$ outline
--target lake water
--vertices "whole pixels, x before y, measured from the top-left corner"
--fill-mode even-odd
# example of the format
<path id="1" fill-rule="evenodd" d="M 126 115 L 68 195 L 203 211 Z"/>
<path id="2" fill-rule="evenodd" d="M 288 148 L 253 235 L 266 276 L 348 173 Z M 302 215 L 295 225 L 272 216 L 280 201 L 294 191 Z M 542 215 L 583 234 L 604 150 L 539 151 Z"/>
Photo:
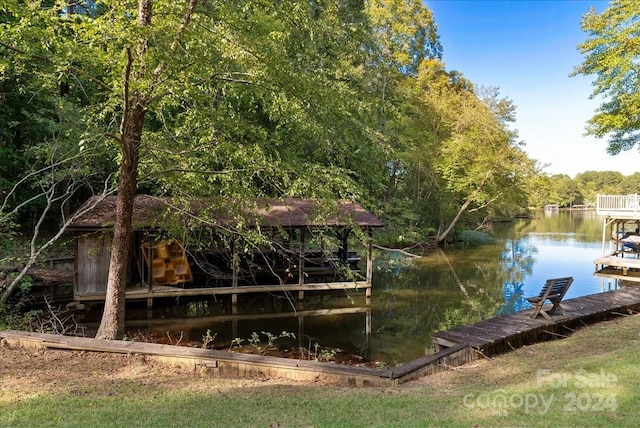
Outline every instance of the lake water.
<path id="1" fill-rule="evenodd" d="M 391 358 L 397 363 L 409 356 L 418 357 L 431 343 L 431 336 L 434 332 L 521 310 L 531 307 L 524 297 L 537 295 L 547 278 L 572 276 L 574 281 L 565 298 L 571 298 L 613 289 L 617 286 L 616 281 L 593 277 L 595 267 L 593 261 L 602 255 L 602 219 L 592 211 L 538 212 L 539 217 L 496 226 L 494 231 L 497 241 L 493 244 L 474 247 L 455 247 L 431 253 L 422 258 L 407 263 L 400 259 L 391 259 L 386 263 L 380 260 L 374 276 L 372 358 Z"/>
<path id="2" fill-rule="evenodd" d="M 417 259 L 402 257 L 396 253 L 380 252 L 376 253 L 371 304 L 367 306 L 361 291 L 318 296 L 307 293 L 304 302 L 293 311 L 294 302 L 277 295 L 245 297 L 234 312 L 226 299 L 171 302 L 158 306 L 151 312 L 135 307 L 127 309 L 127 335 L 150 334 L 165 342 L 199 341 L 208 333 L 219 347 L 228 347 L 235 338 L 249 339 L 254 333 L 263 337 L 285 331 L 296 334 L 297 346 L 311 350 L 316 346 L 342 349 L 345 353 L 384 363 L 393 366 L 422 356 L 431 345 L 431 336 L 435 332 L 528 308 L 525 297 L 536 295 L 547 278 L 571 276 L 575 279 L 565 298 L 571 298 L 616 288 L 616 281 L 594 277 L 594 260 L 602 255 L 602 220 L 592 211 L 539 212 L 539 217 L 497 225 L 494 229 L 495 243 L 478 246 L 453 246 L 441 251 L 432 251 Z"/>

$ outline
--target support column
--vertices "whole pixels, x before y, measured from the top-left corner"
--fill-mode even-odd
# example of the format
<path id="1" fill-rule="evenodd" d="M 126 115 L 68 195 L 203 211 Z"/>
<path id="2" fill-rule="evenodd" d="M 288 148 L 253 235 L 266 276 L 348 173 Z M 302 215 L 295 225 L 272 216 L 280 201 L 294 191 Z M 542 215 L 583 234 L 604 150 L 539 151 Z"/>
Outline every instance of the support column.
<path id="1" fill-rule="evenodd" d="M 298 283 L 301 287 L 304 283 L 304 260 L 305 242 L 306 228 L 299 228 L 300 234 L 299 259 L 298 264 Z"/>
<path id="2" fill-rule="evenodd" d="M 373 263 L 373 259 L 372 252 L 373 254 L 372 232 L 371 228 L 368 231 L 367 254 L 366 277 L 367 284 L 371 287 L 372 281 Z"/>
<path id="3" fill-rule="evenodd" d="M 232 241 L 232 288 L 236 291 L 238 287 L 239 275 L 239 258 L 237 248 L 238 250 L 237 240 Z M 238 297 L 237 293 L 232 293 L 232 310 L 235 309 L 237 310 L 236 306 L 237 306 Z"/>
<path id="4" fill-rule="evenodd" d="M 298 333 L 299 347 L 303 349 L 304 349 L 305 345 L 303 338 L 305 337 L 304 334 L 304 317 L 302 316 L 298 316 Z"/>
<path id="5" fill-rule="evenodd" d="M 372 323 L 372 319 L 371 310 L 367 310 L 365 314 L 365 324 L 366 344 L 367 350 L 370 356 L 371 348 L 371 343 Z"/>
<path id="6" fill-rule="evenodd" d="M 602 237 L 602 253 L 603 257 L 606 256 L 606 246 L 605 248 L 606 242 L 606 238 L 607 220 L 606 216 L 603 220 Z M 618 244 L 616 242 L 616 251 L 617 249 Z"/>

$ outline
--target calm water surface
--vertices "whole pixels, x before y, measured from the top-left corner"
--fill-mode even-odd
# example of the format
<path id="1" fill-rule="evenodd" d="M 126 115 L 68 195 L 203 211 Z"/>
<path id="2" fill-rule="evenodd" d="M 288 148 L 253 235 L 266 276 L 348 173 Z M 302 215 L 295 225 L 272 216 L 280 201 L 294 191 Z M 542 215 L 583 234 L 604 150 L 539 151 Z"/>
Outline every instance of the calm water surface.
<path id="1" fill-rule="evenodd" d="M 416 357 L 431 344 L 431 334 L 438 331 L 517 311 L 531 307 L 524 298 L 538 294 L 546 279 L 573 275 L 574 281 L 565 298 L 577 297 L 615 288 L 615 281 L 594 277 L 594 259 L 602 255 L 602 219 L 592 211 L 539 212 L 540 217 L 497 226 L 494 231 L 497 241 L 493 244 L 474 247 L 449 248 L 444 252 L 435 252 L 408 264 L 401 260 L 379 261 L 374 277 L 372 355 L 389 356 L 399 363 L 407 354 Z"/>
<path id="2" fill-rule="evenodd" d="M 594 259 L 602 254 L 602 221 L 593 211 L 551 212 L 540 212 L 538 218 L 497 225 L 493 232 L 496 238 L 495 243 L 474 247 L 450 247 L 443 251 L 429 252 L 419 259 L 408 259 L 392 253 L 380 253 L 376 255 L 371 306 L 367 307 L 360 291 L 307 297 L 298 312 L 293 312 L 291 302 L 282 296 L 256 297 L 239 305 L 238 314 L 234 314 L 225 299 L 174 303 L 157 308 L 151 313 L 141 308 L 127 309 L 127 329 L 129 333 L 143 330 L 159 337 L 197 341 L 209 332 L 219 346 L 227 346 L 235 338 L 248 338 L 253 334 L 291 332 L 296 334 L 297 346 L 311 349 L 317 342 L 320 346 L 341 348 L 346 352 L 394 365 L 409 361 L 422 355 L 431 345 L 431 335 L 437 331 L 528 308 L 525 297 L 537 294 L 547 278 L 573 276 L 574 281 L 565 298 L 581 296 L 615 288 L 615 282 L 594 277 Z"/>

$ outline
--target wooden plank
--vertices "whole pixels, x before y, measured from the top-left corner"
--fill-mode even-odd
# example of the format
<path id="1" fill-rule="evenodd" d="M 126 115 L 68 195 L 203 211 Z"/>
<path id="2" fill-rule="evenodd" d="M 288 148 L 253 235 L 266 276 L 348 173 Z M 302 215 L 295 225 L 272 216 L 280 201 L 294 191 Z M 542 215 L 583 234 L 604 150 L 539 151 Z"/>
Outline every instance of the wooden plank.
<path id="1" fill-rule="evenodd" d="M 448 341 L 458 344 L 467 344 L 474 347 L 480 347 L 488 343 L 488 341 L 465 334 L 451 331 L 442 331 L 444 332 L 439 332 L 433 335 L 434 338 L 441 338 Z"/>
<path id="2" fill-rule="evenodd" d="M 519 314 L 515 314 L 492 319 L 493 320 L 488 320 L 478 323 L 482 328 L 499 330 L 503 332 L 513 331 L 515 333 L 525 330 L 533 326 L 537 326 L 549 322 L 541 318 L 535 320 L 530 318 L 531 311 L 527 311 L 527 313 L 524 317 Z"/>
<path id="3" fill-rule="evenodd" d="M 154 286 L 152 292 L 148 292 L 146 288 L 140 288 L 134 289 L 130 288 L 126 290 L 126 299 L 139 299 L 169 297 L 187 296 L 218 295 L 273 292 L 292 291 L 327 291 L 350 290 L 357 290 L 371 288 L 371 284 L 364 281 L 345 281 L 341 282 L 317 283 L 298 284 L 274 285 L 239 286 L 236 288 L 228 287 L 185 288 L 162 286 Z M 82 301 L 89 301 L 104 300 L 106 294 L 100 293 L 84 293 L 75 295 L 75 300 Z"/>
<path id="4" fill-rule="evenodd" d="M 0 332 L 0 337 L 7 339 L 16 339 L 26 341 L 38 342 L 48 348 L 131 354 L 161 355 L 167 357 L 184 357 L 249 363 L 261 365 L 275 365 L 279 367 L 310 368 L 321 371 L 328 370 L 332 372 L 344 372 L 389 377 L 391 373 L 387 370 L 383 370 L 367 367 L 325 364 L 313 361 L 283 358 L 206 349 L 141 342 L 135 342 L 66 336 L 14 331 L 8 330 Z"/>
<path id="5" fill-rule="evenodd" d="M 628 268 L 633 268 L 640 269 L 640 258 L 628 258 L 613 256 L 606 256 L 594 260 L 594 265 L 610 266 Z"/>
<path id="6" fill-rule="evenodd" d="M 430 373 L 438 371 L 443 367 L 452 366 L 457 366 L 471 361 L 473 358 L 468 345 L 456 345 L 435 354 L 424 356 L 402 365 L 391 370 L 391 379 L 402 379 L 405 381 L 415 379 L 421 375 L 426 371 Z"/>
<path id="7" fill-rule="evenodd" d="M 498 330 L 493 328 L 483 328 L 483 323 L 479 323 L 471 325 L 462 327 L 452 330 L 457 333 L 469 336 L 473 336 L 486 341 L 491 341 L 505 337 L 505 334 Z"/>

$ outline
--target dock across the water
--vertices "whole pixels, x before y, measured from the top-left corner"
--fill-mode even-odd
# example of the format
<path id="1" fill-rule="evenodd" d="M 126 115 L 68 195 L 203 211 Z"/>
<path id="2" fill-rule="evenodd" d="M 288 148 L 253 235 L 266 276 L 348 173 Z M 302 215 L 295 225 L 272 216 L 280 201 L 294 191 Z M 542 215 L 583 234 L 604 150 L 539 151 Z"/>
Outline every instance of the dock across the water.
<path id="1" fill-rule="evenodd" d="M 640 287 L 630 287 L 617 290 L 584 296 L 562 301 L 561 306 L 564 310 L 564 314 L 557 310 L 550 321 L 540 316 L 536 319 L 531 319 L 532 309 L 501 317 L 484 320 L 471 325 L 456 327 L 446 331 L 437 332 L 433 336 L 433 342 L 439 350 L 446 348 L 465 344 L 476 350 L 480 354 L 488 356 L 507 351 L 521 346 L 568 335 L 577 327 L 616 315 L 626 315 L 640 311 Z"/>

